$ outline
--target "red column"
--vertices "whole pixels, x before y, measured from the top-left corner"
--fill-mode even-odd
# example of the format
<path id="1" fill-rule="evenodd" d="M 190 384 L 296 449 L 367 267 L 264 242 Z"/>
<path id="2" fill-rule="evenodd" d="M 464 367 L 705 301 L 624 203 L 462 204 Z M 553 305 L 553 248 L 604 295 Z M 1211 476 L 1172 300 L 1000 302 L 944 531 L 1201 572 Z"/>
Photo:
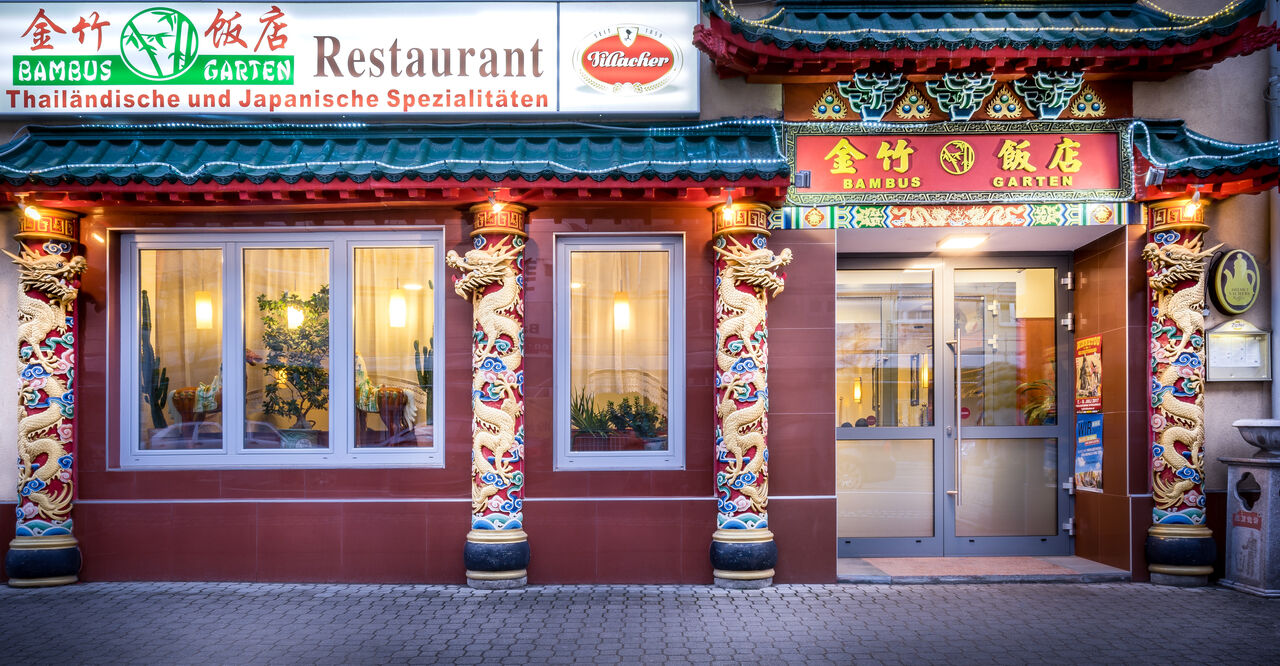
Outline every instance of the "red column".
<path id="1" fill-rule="evenodd" d="M 1206 585 L 1215 555 L 1212 533 L 1205 524 L 1204 470 L 1205 440 L 1203 400 L 1205 373 L 1204 310 L 1205 306 L 1205 263 L 1217 248 L 1203 248 L 1205 206 L 1184 199 L 1147 205 L 1148 241 L 1141 255 L 1147 263 L 1150 313 L 1151 395 L 1150 425 L 1152 465 L 1153 524 L 1148 530 L 1146 553 L 1152 582 L 1179 586 Z"/>
<path id="2" fill-rule="evenodd" d="M 715 253 L 716 290 L 714 305 L 716 328 L 716 365 L 715 389 L 717 528 L 712 537 L 711 555 L 716 585 L 735 588 L 764 587 L 771 583 L 778 554 L 768 522 L 767 378 L 768 362 L 767 301 L 783 290 L 785 276 L 779 270 L 792 260 L 790 249 L 776 255 L 767 247 L 769 206 L 755 203 L 739 203 L 718 207 L 714 212 L 713 249 Z"/>
<path id="3" fill-rule="evenodd" d="M 471 208 L 475 229 L 472 233 L 473 249 L 460 256 L 452 250 L 446 256 L 447 265 L 461 272 L 455 280 L 455 292 L 473 302 L 472 465 L 472 517 L 464 551 L 468 582 L 473 587 L 490 589 L 524 586 L 530 553 L 523 525 L 524 449 L 524 401 L 523 396 L 524 302 L 523 261 L 525 208 L 513 203 L 479 204 Z"/>
<path id="4" fill-rule="evenodd" d="M 16 532 L 5 561 L 11 587 L 29 587 L 61 585 L 76 582 L 81 560 L 71 515 L 74 497 L 75 412 L 74 385 L 76 354 L 76 305 L 81 276 L 86 266 L 83 256 L 77 256 L 79 217 L 65 212 L 32 208 L 20 215 L 20 231 L 16 236 L 22 247 L 20 257 L 7 253 L 19 267 L 18 365 L 19 369 L 20 405 L 17 439 L 19 466 Z"/>

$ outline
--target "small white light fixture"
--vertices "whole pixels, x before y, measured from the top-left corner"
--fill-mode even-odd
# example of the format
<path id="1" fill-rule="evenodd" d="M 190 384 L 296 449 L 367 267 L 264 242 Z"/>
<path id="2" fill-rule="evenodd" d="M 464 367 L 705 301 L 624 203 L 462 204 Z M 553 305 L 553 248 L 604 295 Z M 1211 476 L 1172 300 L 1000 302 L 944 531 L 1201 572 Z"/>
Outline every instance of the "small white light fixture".
<path id="1" fill-rule="evenodd" d="M 295 305 L 289 305 L 286 310 L 286 321 L 288 329 L 296 329 L 303 323 L 305 316 L 303 311 Z"/>
<path id="2" fill-rule="evenodd" d="M 202 290 L 195 292 L 195 328 L 198 330 L 209 330 L 213 328 L 213 305 L 211 292 Z"/>
<path id="3" fill-rule="evenodd" d="M 963 235 L 953 235 L 945 237 L 937 243 L 937 249 L 942 250 L 963 250 L 976 248 L 987 240 L 989 236 L 985 234 L 965 234 Z"/>
<path id="4" fill-rule="evenodd" d="M 1197 186 L 1191 199 L 1183 206 L 1183 218 L 1194 218 L 1198 212 L 1201 205 L 1200 198 L 1200 188 Z"/>
<path id="5" fill-rule="evenodd" d="M 419 283 L 406 283 L 403 285 L 403 289 L 409 291 L 420 291 L 424 289 L 423 285 Z"/>
<path id="6" fill-rule="evenodd" d="M 105 238 L 97 232 L 92 232 L 91 237 L 97 242 L 101 244 L 105 244 Z"/>
<path id="7" fill-rule="evenodd" d="M 407 301 L 405 289 L 393 289 L 390 293 L 388 305 L 388 323 L 390 328 L 405 328 L 407 324 Z"/>
<path id="8" fill-rule="evenodd" d="M 570 287 L 572 289 L 580 289 L 583 287 L 583 283 L 579 282 L 571 282 Z"/>
<path id="9" fill-rule="evenodd" d="M 631 314 L 628 296 L 625 291 L 619 291 L 614 293 L 614 314 L 613 321 L 615 330 L 621 331 L 629 329 L 630 325 Z"/>
<path id="10" fill-rule="evenodd" d="M 722 217 L 727 222 L 732 221 L 734 218 L 733 188 L 727 188 L 726 202 L 722 210 Z"/>
<path id="11" fill-rule="evenodd" d="M 499 191 L 498 188 L 491 188 L 488 192 L 488 202 L 490 205 L 493 213 L 499 213 L 503 208 L 504 204 L 496 199 L 496 197 Z"/>

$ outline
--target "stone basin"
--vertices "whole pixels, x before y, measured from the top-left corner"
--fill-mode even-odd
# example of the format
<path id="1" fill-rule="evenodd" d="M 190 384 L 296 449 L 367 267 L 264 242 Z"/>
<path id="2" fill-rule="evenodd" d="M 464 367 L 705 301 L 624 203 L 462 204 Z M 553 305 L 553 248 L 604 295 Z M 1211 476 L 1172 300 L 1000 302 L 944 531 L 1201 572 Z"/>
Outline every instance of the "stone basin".
<path id="1" fill-rule="evenodd" d="M 1280 419 L 1243 419 L 1235 421 L 1232 425 L 1238 430 L 1245 441 L 1261 451 L 1261 457 L 1272 458 L 1280 458 Z"/>

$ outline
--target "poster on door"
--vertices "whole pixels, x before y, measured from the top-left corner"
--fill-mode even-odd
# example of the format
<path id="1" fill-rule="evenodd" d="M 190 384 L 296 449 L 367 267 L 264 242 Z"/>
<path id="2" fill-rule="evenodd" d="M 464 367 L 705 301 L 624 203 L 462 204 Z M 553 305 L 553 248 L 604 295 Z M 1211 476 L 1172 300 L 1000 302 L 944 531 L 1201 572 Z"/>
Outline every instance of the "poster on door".
<path id="1" fill-rule="evenodd" d="M 1076 439 L 1074 480 L 1076 489 L 1101 492 L 1102 487 L 1102 459 L 1103 455 L 1102 442 L 1103 414 L 1076 414 Z"/>
<path id="2" fill-rule="evenodd" d="M 1075 412 L 1080 413 L 1098 413 L 1101 409 L 1101 336 L 1092 336 L 1076 340 L 1075 365 Z"/>

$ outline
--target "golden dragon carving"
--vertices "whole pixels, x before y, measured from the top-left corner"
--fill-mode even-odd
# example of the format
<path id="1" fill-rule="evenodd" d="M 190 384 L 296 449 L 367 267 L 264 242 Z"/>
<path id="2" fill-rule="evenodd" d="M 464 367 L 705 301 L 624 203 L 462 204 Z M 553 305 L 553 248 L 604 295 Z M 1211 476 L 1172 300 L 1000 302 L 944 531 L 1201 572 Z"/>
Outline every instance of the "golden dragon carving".
<path id="1" fill-rule="evenodd" d="M 473 372 L 472 403 L 474 423 L 472 461 L 473 467 L 472 510 L 475 515 L 482 514 L 487 500 L 499 491 L 498 478 L 505 484 L 512 482 L 513 470 L 505 459 L 515 446 L 516 421 L 523 407 L 516 394 L 517 386 L 506 377 L 518 368 L 522 360 L 521 318 L 524 309 L 513 261 L 523 249 L 513 244 L 508 247 L 501 243 L 490 249 L 473 249 L 461 256 L 450 250 L 445 257 L 446 265 L 462 273 L 455 285 L 455 292 L 472 302 L 474 322 L 484 336 L 477 344 L 473 360 L 478 370 L 483 370 L 487 359 L 497 359 L 504 368 L 488 379 L 483 371 Z M 497 409 L 485 403 L 479 396 L 487 383 L 503 397 Z M 505 334 L 511 341 L 511 347 L 495 355 L 499 338 Z M 497 283 L 500 288 L 485 293 L 486 288 Z"/>
<path id="2" fill-rule="evenodd" d="M 1182 337 L 1163 346 L 1158 357 L 1165 365 L 1155 379 L 1161 388 L 1154 405 L 1167 424 L 1158 434 L 1157 443 L 1161 449 L 1158 459 L 1174 473 L 1175 481 L 1166 481 L 1158 471 L 1153 476 L 1153 496 L 1157 508 L 1165 510 L 1181 504 L 1186 493 L 1196 487 L 1203 478 L 1204 413 L 1202 392 L 1197 389 L 1192 403 L 1179 400 L 1171 389 L 1179 379 L 1184 377 L 1182 368 L 1190 368 L 1196 387 L 1202 379 L 1203 367 L 1202 346 L 1193 345 L 1193 336 L 1203 337 L 1204 315 L 1205 262 L 1222 244 L 1203 251 L 1200 238 L 1185 244 L 1160 245 L 1148 242 L 1141 255 L 1154 269 L 1148 281 L 1156 296 L 1155 320 L 1163 326 L 1166 319 L 1177 327 Z M 1202 361 L 1193 366 L 1176 365 L 1172 362 L 1189 350 Z M 1185 456 L 1174 447 L 1179 441 L 1188 449 Z M 1179 473 L 1188 468 L 1195 478 L 1186 478 Z M 1179 290 L 1178 285 L 1188 281 L 1194 281 Z"/>
<path id="3" fill-rule="evenodd" d="M 40 516 L 53 520 L 63 520 L 69 515 L 72 498 L 72 483 L 66 478 L 57 491 L 50 491 L 47 484 L 62 471 L 58 460 L 68 454 L 57 428 L 64 419 L 61 400 L 67 392 L 66 383 L 58 376 L 68 372 L 54 352 L 43 347 L 50 333 L 66 334 L 68 312 L 78 294 L 78 288 L 69 282 L 84 272 L 87 264 L 81 255 L 68 260 L 57 254 L 42 255 L 25 249 L 20 256 L 5 252 L 19 268 L 19 349 L 31 347 L 30 359 L 20 359 L 20 368 L 39 366 L 47 372 L 39 386 L 26 379 L 21 385 L 17 444 L 20 462 L 18 483 L 19 493 L 33 481 L 41 482 L 39 490 L 30 490 L 24 495 L 35 505 Z M 40 404 L 39 393 L 42 388 L 47 398 L 39 411 L 28 413 L 27 405 Z M 42 300 L 31 295 L 33 291 L 49 299 Z M 43 454 L 44 462 L 36 462 Z"/>
<path id="4" fill-rule="evenodd" d="M 768 298 L 781 292 L 786 281 L 777 271 L 792 261 L 792 253 L 788 248 L 777 254 L 766 248 L 750 249 L 730 236 L 730 248 L 713 247 L 725 260 L 717 291 L 717 365 L 721 373 L 730 373 L 742 358 L 751 358 L 754 366 L 748 380 L 743 373 L 733 372 L 717 408 L 724 448 L 733 458 L 722 471 L 724 485 L 732 487 L 743 475 L 762 480 L 758 483 L 742 483 L 735 489 L 749 500 L 753 511 L 764 513 L 768 502 L 767 480 L 763 473 L 766 463 L 767 397 L 767 365 L 765 331 Z M 738 400 L 744 397 L 754 398 L 747 406 L 738 406 Z M 728 347 L 734 337 L 742 343 L 737 350 Z M 741 285 L 750 286 L 749 290 L 739 289 Z"/>

